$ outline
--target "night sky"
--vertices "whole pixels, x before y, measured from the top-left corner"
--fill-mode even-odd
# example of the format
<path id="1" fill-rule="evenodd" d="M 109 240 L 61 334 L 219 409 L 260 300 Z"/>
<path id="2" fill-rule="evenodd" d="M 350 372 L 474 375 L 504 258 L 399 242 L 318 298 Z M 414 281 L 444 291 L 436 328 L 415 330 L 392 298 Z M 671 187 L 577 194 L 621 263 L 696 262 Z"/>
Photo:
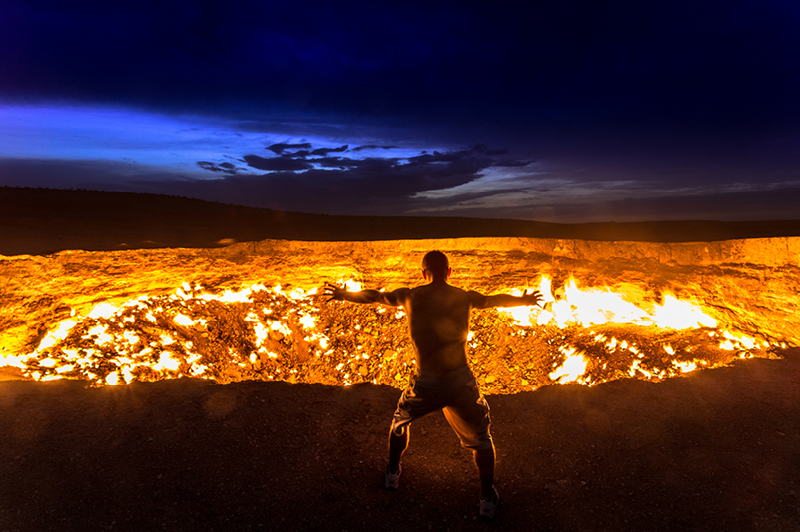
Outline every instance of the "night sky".
<path id="1" fill-rule="evenodd" d="M 745 220 L 800 219 L 800 3 L 788 0 L 574 2 L 380 2 L 160 1 L 148 2 L 1 0 L 0 5 L 0 185 L 164 193 L 251 206 L 328 214 L 452 215 L 568 222 L 691 219 Z"/>

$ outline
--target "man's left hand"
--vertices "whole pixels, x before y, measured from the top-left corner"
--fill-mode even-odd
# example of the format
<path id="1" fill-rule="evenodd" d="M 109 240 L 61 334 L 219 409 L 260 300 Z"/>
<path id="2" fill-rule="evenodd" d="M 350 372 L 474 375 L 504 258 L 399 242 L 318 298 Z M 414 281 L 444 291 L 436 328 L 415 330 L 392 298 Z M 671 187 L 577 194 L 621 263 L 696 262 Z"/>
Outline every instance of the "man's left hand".
<path id="1" fill-rule="evenodd" d="M 535 290 L 529 294 L 527 290 L 523 293 L 522 297 L 530 301 L 529 305 L 539 305 L 544 299 L 543 295 L 537 290 Z"/>

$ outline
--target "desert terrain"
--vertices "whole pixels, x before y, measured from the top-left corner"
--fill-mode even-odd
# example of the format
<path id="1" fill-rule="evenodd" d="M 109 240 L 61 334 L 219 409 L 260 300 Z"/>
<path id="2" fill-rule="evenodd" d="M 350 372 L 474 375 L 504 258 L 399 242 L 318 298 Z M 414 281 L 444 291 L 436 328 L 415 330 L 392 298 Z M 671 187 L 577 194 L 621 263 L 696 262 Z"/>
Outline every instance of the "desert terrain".
<path id="1" fill-rule="evenodd" d="M 800 350 L 789 346 L 778 359 L 751 359 L 658 382 L 623 379 L 592 386 L 552 385 L 514 394 L 489 394 L 497 456 L 497 487 L 502 499 L 495 521 L 483 524 L 477 517 L 477 479 L 470 453 L 462 449 L 440 413 L 415 422 L 399 490 L 387 493 L 382 486 L 388 424 L 401 389 L 383 385 L 336 386 L 247 381 L 222 385 L 196 378 L 93 388 L 80 381 L 32 382 L 7 373 L 0 387 L 0 531 L 171 530 L 759 530 L 800 530 L 800 459 Z M 2 188 L 0 260 L 9 264 L 50 260 L 47 255 L 65 250 L 110 251 L 162 248 L 203 249 L 264 239 L 355 240 L 478 237 L 572 238 L 601 241 L 683 242 L 797 236 L 800 222 L 736 223 L 688 222 L 570 226 L 547 224 L 451 220 L 432 229 L 428 220 L 341 219 L 243 209 L 176 198 Z M 773 268 L 776 276 L 797 277 L 794 268 Z M 20 279 L 3 279 L 10 287 Z"/>

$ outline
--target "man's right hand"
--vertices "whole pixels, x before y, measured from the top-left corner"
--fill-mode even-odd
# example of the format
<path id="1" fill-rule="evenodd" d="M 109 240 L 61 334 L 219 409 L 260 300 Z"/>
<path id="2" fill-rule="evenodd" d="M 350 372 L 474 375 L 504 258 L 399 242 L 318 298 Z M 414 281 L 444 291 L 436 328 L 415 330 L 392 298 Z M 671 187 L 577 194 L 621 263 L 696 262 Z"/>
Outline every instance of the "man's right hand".
<path id="1" fill-rule="evenodd" d="M 328 301 L 339 300 L 344 300 L 347 290 L 327 281 L 324 287 L 324 295 L 329 296 Z"/>

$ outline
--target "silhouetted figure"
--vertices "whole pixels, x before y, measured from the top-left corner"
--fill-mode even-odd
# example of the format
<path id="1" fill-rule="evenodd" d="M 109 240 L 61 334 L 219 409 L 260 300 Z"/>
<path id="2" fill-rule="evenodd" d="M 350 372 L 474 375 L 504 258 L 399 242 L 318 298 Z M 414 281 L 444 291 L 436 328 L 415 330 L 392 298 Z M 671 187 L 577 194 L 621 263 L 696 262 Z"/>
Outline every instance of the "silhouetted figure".
<path id="1" fill-rule="evenodd" d="M 330 296 L 329 300 L 342 300 L 357 303 L 374 303 L 403 308 L 408 316 L 411 340 L 414 347 L 417 371 L 400 397 L 392 422 L 389 440 L 389 462 L 385 471 L 385 488 L 392 490 L 397 488 L 402 470 L 400 464 L 403 453 L 408 446 L 410 422 L 440 408 L 465 448 L 472 449 L 480 478 L 480 515 L 487 519 L 493 518 L 500 497 L 493 485 L 495 458 L 495 451 L 490 431 L 489 407 L 478 387 L 467 361 L 467 344 L 471 309 L 536 305 L 543 298 L 538 291 L 520 296 L 502 294 L 487 296 L 475 291 L 466 291 L 448 284 L 451 271 L 447 258 L 441 251 L 430 251 L 423 257 L 422 276 L 430 283 L 413 288 L 400 288 L 390 292 L 371 290 L 351 292 L 329 283 L 325 286 L 325 294 Z"/>

